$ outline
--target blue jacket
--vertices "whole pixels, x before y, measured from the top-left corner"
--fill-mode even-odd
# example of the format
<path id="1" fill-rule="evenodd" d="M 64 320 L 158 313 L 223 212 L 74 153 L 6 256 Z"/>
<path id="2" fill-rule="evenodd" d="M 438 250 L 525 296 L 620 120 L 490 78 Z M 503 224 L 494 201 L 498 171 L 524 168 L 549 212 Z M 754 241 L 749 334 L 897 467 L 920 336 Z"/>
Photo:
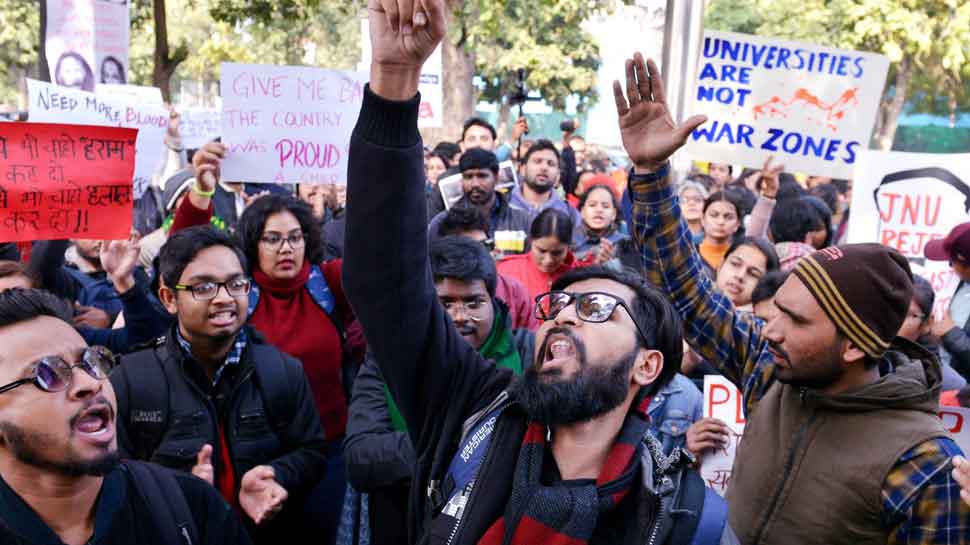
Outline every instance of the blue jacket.
<path id="1" fill-rule="evenodd" d="M 662 443 L 664 452 L 667 456 L 677 448 L 686 447 L 686 433 L 691 424 L 703 418 L 703 394 L 692 381 L 679 372 L 652 400 L 648 408 L 648 414 L 650 418 L 650 431 Z"/>

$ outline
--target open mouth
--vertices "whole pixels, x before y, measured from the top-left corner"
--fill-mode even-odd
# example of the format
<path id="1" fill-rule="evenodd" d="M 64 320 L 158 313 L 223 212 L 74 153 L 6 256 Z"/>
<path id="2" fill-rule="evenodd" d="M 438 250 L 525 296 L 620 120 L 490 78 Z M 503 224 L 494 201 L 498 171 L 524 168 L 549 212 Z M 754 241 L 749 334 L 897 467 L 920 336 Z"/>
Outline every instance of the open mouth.
<path id="1" fill-rule="evenodd" d="M 74 418 L 73 427 L 76 432 L 81 435 L 96 442 L 100 442 L 110 440 L 112 434 L 114 415 L 110 406 L 106 404 L 94 405 L 80 413 Z"/>
<path id="2" fill-rule="evenodd" d="M 577 355 L 577 349 L 575 343 L 566 334 L 552 334 L 546 339 L 538 370 L 543 373 L 552 372 L 559 372 L 561 367 L 568 361 L 576 359 Z"/>
<path id="3" fill-rule="evenodd" d="M 208 317 L 210 322 L 217 326 L 222 325 L 231 325 L 235 323 L 237 318 L 238 312 L 234 309 L 228 309 L 210 313 Z"/>

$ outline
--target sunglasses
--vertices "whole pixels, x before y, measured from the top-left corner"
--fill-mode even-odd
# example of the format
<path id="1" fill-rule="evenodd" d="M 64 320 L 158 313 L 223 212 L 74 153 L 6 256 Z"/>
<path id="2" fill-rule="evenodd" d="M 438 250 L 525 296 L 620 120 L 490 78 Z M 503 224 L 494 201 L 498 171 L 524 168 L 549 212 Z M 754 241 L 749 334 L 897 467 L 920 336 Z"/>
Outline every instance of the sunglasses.
<path id="1" fill-rule="evenodd" d="M 59 356 L 47 356 L 37 361 L 32 365 L 33 375 L 28 378 L 21 379 L 0 387 L 0 394 L 4 393 L 25 384 L 33 384 L 39 389 L 46 392 L 55 392 L 62 391 L 68 388 L 72 382 L 75 368 L 80 368 L 95 380 L 105 380 L 111 370 L 116 364 L 118 358 L 107 349 L 103 347 L 90 347 L 83 352 L 79 363 L 72 365 Z"/>
<path id="2" fill-rule="evenodd" d="M 539 321 L 547 321 L 555 319 L 561 311 L 574 303 L 576 315 L 583 321 L 591 323 L 602 323 L 608 321 L 617 307 L 622 307 L 632 319 L 638 332 L 646 344 L 650 344 L 649 338 L 645 335 L 637 322 L 633 313 L 627 304 L 621 299 L 614 295 L 602 292 L 573 293 L 562 291 L 553 291 L 538 295 L 535 299 L 536 304 L 534 314 Z"/>

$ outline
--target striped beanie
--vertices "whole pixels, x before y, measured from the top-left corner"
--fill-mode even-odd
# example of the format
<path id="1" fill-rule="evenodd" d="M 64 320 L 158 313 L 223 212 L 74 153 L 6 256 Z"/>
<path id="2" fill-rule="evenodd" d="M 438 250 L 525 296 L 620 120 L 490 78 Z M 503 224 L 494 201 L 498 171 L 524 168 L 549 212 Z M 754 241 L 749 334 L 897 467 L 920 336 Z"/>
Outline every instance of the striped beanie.
<path id="1" fill-rule="evenodd" d="M 912 274 L 907 260 L 896 251 L 879 244 L 852 244 L 826 248 L 799 260 L 793 272 L 804 284 L 840 332 L 871 357 L 878 358 L 884 354 L 903 323 L 912 298 Z"/>

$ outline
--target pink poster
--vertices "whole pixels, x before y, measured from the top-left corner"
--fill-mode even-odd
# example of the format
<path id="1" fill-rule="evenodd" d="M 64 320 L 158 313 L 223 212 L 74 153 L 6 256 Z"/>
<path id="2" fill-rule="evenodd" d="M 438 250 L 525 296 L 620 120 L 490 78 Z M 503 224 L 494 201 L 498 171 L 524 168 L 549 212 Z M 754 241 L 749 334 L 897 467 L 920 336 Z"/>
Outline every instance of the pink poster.
<path id="1" fill-rule="evenodd" d="M 128 75 L 129 27 L 129 8 L 127 0 L 47 0 L 47 19 L 45 50 L 53 84 L 94 92 L 98 84 L 126 84 Z"/>

